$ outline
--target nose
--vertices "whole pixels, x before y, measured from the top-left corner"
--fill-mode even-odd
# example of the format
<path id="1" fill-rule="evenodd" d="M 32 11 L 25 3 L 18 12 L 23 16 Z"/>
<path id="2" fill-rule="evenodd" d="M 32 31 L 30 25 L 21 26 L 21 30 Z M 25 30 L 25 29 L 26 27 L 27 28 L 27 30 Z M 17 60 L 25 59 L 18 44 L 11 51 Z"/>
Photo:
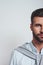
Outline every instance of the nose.
<path id="1" fill-rule="evenodd" d="M 41 28 L 41 32 L 43 32 L 43 25 Z"/>

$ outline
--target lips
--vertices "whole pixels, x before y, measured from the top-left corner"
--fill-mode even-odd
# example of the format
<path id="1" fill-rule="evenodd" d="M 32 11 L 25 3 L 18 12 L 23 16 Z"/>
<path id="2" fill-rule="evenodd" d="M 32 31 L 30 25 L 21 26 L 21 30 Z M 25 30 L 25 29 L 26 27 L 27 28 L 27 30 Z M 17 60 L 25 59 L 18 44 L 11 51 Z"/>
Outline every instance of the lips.
<path id="1" fill-rule="evenodd" d="M 43 38 L 43 34 L 38 35 L 42 38 Z"/>

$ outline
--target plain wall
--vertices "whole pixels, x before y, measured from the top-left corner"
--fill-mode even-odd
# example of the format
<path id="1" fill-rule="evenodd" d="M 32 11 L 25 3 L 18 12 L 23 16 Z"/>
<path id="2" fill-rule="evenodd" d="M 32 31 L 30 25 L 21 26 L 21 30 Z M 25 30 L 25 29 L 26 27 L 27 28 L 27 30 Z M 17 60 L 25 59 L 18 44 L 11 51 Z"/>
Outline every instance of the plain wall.
<path id="1" fill-rule="evenodd" d="M 27 42 L 30 42 L 32 39 L 32 33 L 30 29 L 30 25 L 31 19 L 30 21 L 31 12 L 36 9 L 38 8 L 42 8 L 43 6 L 43 0 L 0 0 L 0 65 L 9 65 L 11 54 L 14 48 L 18 47 L 18 46 L 23 44 Z"/>

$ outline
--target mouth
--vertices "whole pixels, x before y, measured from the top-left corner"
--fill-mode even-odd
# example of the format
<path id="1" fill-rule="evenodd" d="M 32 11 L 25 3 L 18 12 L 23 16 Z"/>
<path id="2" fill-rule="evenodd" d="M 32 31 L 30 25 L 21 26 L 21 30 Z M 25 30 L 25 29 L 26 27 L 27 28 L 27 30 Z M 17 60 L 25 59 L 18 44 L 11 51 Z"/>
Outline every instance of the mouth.
<path id="1" fill-rule="evenodd" d="M 43 38 L 43 34 L 40 34 L 39 37 Z"/>

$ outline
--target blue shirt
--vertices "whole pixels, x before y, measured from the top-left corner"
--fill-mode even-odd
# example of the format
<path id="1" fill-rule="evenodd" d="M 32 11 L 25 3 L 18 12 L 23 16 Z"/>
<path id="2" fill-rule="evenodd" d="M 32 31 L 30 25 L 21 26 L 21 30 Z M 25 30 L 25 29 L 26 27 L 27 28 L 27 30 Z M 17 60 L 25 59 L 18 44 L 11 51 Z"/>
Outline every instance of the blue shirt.
<path id="1" fill-rule="evenodd" d="M 14 50 L 11 60 L 10 65 L 35 65 L 35 60 L 32 59 L 24 55 L 16 50 Z M 39 53 L 36 48 L 31 41 L 30 43 L 28 43 L 24 44 L 25 48 L 29 50 L 34 53 L 34 54 L 39 55 Z M 43 55 L 43 49 L 42 49 L 40 54 Z M 39 59 L 38 58 L 37 63 L 38 63 Z M 37 65 L 38 65 L 38 64 L 37 64 Z"/>

